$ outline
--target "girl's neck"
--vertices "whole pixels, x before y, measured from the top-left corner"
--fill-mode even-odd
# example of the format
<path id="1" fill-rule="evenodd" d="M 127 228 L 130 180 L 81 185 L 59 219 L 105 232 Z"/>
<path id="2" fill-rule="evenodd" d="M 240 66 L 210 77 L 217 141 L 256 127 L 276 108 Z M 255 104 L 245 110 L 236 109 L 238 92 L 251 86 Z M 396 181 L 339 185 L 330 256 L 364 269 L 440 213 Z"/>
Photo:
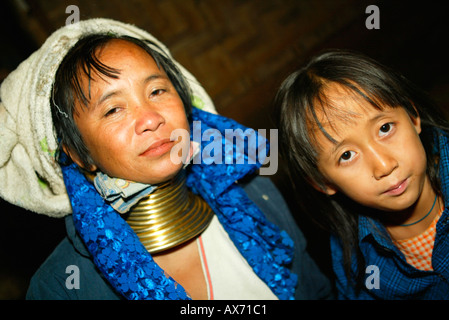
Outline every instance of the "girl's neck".
<path id="1" fill-rule="evenodd" d="M 441 209 L 444 204 L 442 198 L 438 195 L 435 192 L 431 187 L 429 179 L 426 180 L 422 193 L 414 205 L 401 212 L 394 212 L 388 215 L 388 218 L 384 220 L 384 224 L 394 240 L 408 239 L 416 236 L 424 232 L 431 224 Z"/>

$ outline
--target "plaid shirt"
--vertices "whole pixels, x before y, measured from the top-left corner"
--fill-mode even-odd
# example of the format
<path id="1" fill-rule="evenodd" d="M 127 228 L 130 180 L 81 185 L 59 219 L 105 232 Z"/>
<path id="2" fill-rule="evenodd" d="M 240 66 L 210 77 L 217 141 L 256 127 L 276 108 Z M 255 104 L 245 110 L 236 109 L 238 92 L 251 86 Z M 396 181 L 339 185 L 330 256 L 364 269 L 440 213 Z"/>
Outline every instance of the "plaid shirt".
<path id="1" fill-rule="evenodd" d="M 376 220 L 360 215 L 359 220 L 359 245 L 365 259 L 365 277 L 361 291 L 357 292 L 347 279 L 343 267 L 342 249 L 338 238 L 331 237 L 331 248 L 334 271 L 336 275 L 336 283 L 339 299 L 449 299 L 449 184 L 449 136 L 444 133 L 439 133 L 437 138 L 440 155 L 440 174 L 441 186 L 445 204 L 445 208 L 437 224 L 432 260 L 433 271 L 421 271 L 408 264 L 404 256 L 392 241 L 385 227 Z M 352 268 L 356 271 L 356 262 L 353 260 Z"/>

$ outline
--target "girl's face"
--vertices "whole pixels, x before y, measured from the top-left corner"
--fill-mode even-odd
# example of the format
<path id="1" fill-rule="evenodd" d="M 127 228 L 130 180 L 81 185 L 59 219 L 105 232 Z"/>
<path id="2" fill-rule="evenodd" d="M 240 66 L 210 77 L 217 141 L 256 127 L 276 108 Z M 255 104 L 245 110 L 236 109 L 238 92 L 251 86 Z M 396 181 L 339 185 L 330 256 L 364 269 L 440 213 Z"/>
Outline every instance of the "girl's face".
<path id="1" fill-rule="evenodd" d="M 353 200 L 365 206 L 385 211 L 397 211 L 406 210 L 422 201 L 422 207 L 431 206 L 426 203 L 434 200 L 429 196 L 432 192 L 429 179 L 426 174 L 426 155 L 419 136 L 421 131 L 420 118 L 411 118 L 403 108 L 385 108 L 379 111 L 362 98 L 350 93 L 339 86 L 334 85 L 328 89 L 327 96 L 333 106 L 339 111 L 331 109 L 326 115 L 318 112 L 318 117 L 325 130 L 337 141 L 331 142 L 317 127 L 315 133 L 319 147 L 318 167 L 327 181 L 326 190 L 320 190 L 331 195 L 341 192 Z"/>
<path id="2" fill-rule="evenodd" d="M 170 152 L 177 143 L 188 143 L 185 139 L 180 141 L 170 141 L 170 135 L 174 129 L 183 129 L 189 131 L 189 126 L 182 101 L 165 72 L 157 67 L 156 63 L 148 53 L 136 45 L 123 40 L 114 40 L 98 51 L 98 58 L 104 64 L 120 71 L 117 79 L 101 77 L 93 71 L 92 75 L 93 79 L 90 84 L 90 99 L 88 109 L 78 104 L 74 119 L 95 164 L 90 170 L 98 169 L 110 176 L 150 184 L 163 182 L 173 177 L 182 168 L 182 163 L 174 164 L 170 158 Z M 89 92 L 87 76 L 83 80 L 84 92 Z M 71 154 L 73 160 L 79 164 L 76 155 Z"/>

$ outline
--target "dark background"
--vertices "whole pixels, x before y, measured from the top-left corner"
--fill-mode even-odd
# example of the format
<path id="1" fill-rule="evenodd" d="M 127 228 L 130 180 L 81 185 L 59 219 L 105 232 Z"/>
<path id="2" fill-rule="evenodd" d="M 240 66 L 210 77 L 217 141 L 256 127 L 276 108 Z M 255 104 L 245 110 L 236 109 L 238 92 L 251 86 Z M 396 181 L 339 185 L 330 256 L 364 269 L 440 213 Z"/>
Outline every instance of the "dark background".
<path id="1" fill-rule="evenodd" d="M 28 0 L 3 0 L 0 4 L 1 41 L 0 60 L 0 82 L 22 61 L 41 45 L 51 32 L 64 25 L 69 14 L 65 13 L 67 5 L 77 5 L 82 19 L 97 17 L 107 17 L 134 24 L 153 34 L 171 50 L 172 55 L 198 79 L 212 98 L 219 113 L 254 128 L 272 128 L 269 112 L 273 96 L 284 78 L 314 54 L 325 48 L 348 48 L 363 52 L 398 70 L 430 93 L 444 108 L 449 109 L 449 83 L 447 53 L 448 29 L 444 1 L 408 1 L 398 0 L 382 1 L 340 0 L 238 0 L 231 1 L 181 0 L 67 0 L 62 1 Z M 0 299 L 23 299 L 31 276 L 65 234 L 63 220 L 35 214 L 13 206 L 0 199 Z M 309 242 L 309 250 L 324 272 L 331 275 L 327 235 L 308 221 L 299 211 L 281 160 L 278 173 L 271 177 L 281 190 Z M 376 4 L 380 11 L 380 30 L 365 28 L 366 6 Z"/>

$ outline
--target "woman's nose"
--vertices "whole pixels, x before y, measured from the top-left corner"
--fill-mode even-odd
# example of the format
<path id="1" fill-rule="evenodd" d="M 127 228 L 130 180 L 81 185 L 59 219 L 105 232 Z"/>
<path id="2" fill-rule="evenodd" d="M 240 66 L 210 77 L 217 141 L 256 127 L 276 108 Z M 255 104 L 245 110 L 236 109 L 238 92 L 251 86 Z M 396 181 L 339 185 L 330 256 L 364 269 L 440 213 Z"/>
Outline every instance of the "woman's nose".
<path id="1" fill-rule="evenodd" d="M 159 127 L 165 123 L 164 117 L 158 112 L 152 108 L 147 106 L 136 107 L 135 114 L 136 120 L 136 124 L 135 128 L 137 134 L 141 134 L 147 131 L 156 131 Z"/>
<path id="2" fill-rule="evenodd" d="M 389 175 L 398 167 L 398 163 L 395 157 L 389 151 L 379 147 L 373 148 L 373 146 L 370 150 L 369 157 L 371 158 L 371 162 L 373 167 L 373 175 L 376 180 L 379 180 Z"/>

